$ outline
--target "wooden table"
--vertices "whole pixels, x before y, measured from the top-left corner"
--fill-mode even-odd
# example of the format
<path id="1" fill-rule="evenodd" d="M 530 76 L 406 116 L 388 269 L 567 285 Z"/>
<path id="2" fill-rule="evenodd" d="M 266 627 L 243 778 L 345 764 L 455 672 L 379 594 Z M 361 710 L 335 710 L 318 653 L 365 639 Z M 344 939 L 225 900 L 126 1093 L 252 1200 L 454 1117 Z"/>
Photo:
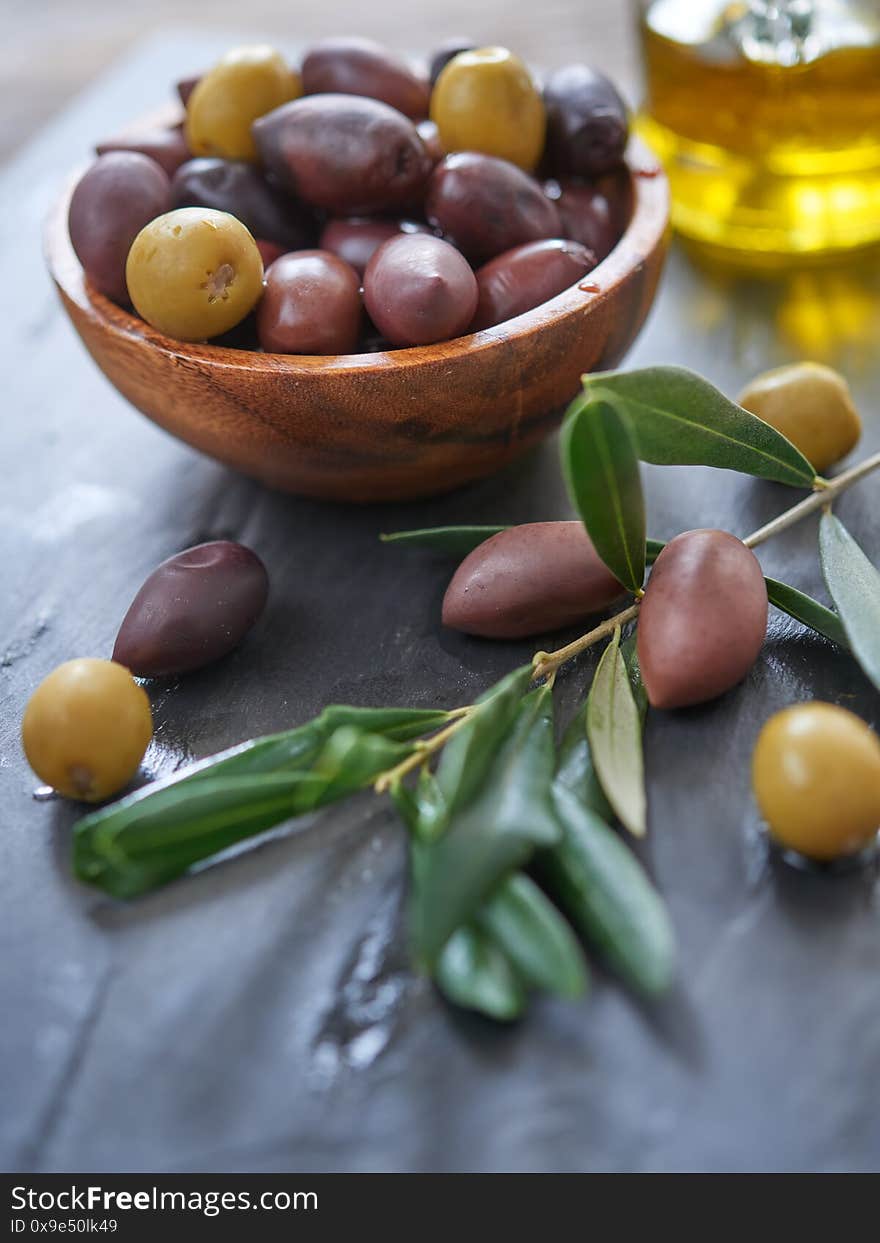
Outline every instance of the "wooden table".
<path id="1" fill-rule="evenodd" d="M 509 1031 L 452 1011 L 408 969 L 401 915 L 405 840 L 388 810 L 366 798 L 282 833 L 255 849 L 129 906 L 113 904 L 71 882 L 68 861 L 71 806 L 36 801 L 17 737 L 26 696 L 55 664 L 74 655 L 107 655 L 131 595 L 158 560 L 201 539 L 239 537 L 259 551 L 272 573 L 272 600 L 258 633 L 222 665 L 152 691 L 157 730 L 147 767 L 158 774 L 248 736 L 306 720 L 326 702 L 460 704 L 531 653 L 531 644 L 488 644 L 442 631 L 437 622 L 448 563 L 379 546 L 379 530 L 447 521 L 519 521 L 568 515 L 552 443 L 508 475 L 430 504 L 356 509 L 274 495 L 187 450 L 134 413 L 98 374 L 63 318 L 41 263 L 37 224 L 69 167 L 86 154 L 90 140 L 155 103 L 166 83 L 205 60 L 192 38 L 149 43 L 77 102 L 9 165 L 0 183 L 5 343 L 0 497 L 3 581 L 0 597 L 0 879 L 4 928 L 0 945 L 0 1166 L 25 1170 L 866 1170 L 878 1167 L 880 1132 L 874 1089 L 880 1069 L 877 879 L 873 868 L 830 878 L 769 863 L 747 781 L 754 735 L 772 709 L 814 695 L 845 704 L 878 725 L 878 697 L 848 658 L 776 614 L 763 655 L 745 685 L 703 710 L 649 716 L 650 834 L 645 854 L 670 905 L 682 952 L 679 985 L 663 1005 L 644 1009 L 602 974 L 582 1005 L 543 1001 Z M 865 452 L 880 447 L 877 269 L 863 259 L 851 271 L 813 270 L 771 284 L 703 272 L 676 250 L 652 318 L 629 361 L 689 363 L 732 392 L 757 369 L 807 354 L 844 367 L 866 419 Z M 652 535 L 707 524 L 748 532 L 791 502 L 788 490 L 731 475 L 683 469 L 646 472 Z M 766 571 L 823 596 L 811 522 L 760 549 Z M 872 478 L 840 500 L 839 513 L 869 550 L 880 550 L 879 482 Z M 571 704 L 592 664 L 591 656 L 563 680 Z"/>

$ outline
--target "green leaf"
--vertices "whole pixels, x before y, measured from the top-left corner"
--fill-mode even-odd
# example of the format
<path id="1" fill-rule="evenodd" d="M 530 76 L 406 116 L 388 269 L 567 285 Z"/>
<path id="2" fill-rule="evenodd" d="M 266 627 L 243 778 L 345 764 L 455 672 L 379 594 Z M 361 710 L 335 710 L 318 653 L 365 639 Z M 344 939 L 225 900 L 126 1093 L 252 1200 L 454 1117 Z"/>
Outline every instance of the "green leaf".
<path id="1" fill-rule="evenodd" d="M 637 642 L 635 634 L 620 643 L 620 651 L 625 663 L 641 729 L 643 730 L 649 704 L 647 692 L 642 681 L 637 651 Z"/>
<path id="2" fill-rule="evenodd" d="M 311 800 L 301 806 L 300 811 L 309 811 L 325 806 L 369 785 L 382 773 L 393 767 L 412 754 L 412 746 L 406 743 L 397 742 L 377 734 L 364 733 L 355 726 L 342 726 L 333 732 L 314 763 L 313 774 L 321 784 L 317 786 Z"/>
<path id="3" fill-rule="evenodd" d="M 446 997 L 456 1005 L 477 1011 L 497 1020 L 510 1021 L 520 1015 L 526 1003 L 526 989 L 503 952 L 483 929 L 468 926 L 458 929 L 447 943 L 438 961 L 435 973 L 436 982 Z"/>
<path id="4" fill-rule="evenodd" d="M 603 789 L 616 815 L 630 832 L 639 837 L 646 832 L 646 804 L 641 724 L 638 708 L 633 695 L 629 673 L 620 648 L 620 631 L 618 627 L 603 654 L 596 671 L 587 702 L 587 733 L 596 770 Z"/>
<path id="5" fill-rule="evenodd" d="M 653 564 L 665 546 L 665 542 L 648 538 L 646 542 L 646 562 L 649 566 Z"/>
<path id="6" fill-rule="evenodd" d="M 774 606 L 844 649 L 848 650 L 849 646 L 844 628 L 837 614 L 808 595 L 789 585 L 765 576 L 769 601 Z"/>
<path id="7" fill-rule="evenodd" d="M 823 574 L 853 654 L 867 677 L 880 689 L 880 574 L 842 523 L 831 512 L 825 512 L 820 521 L 819 545 Z"/>
<path id="8" fill-rule="evenodd" d="M 383 534 L 379 537 L 382 542 L 422 547 L 459 556 L 464 556 L 492 536 L 509 528 L 503 525 L 464 525 L 406 530 Z"/>
<path id="9" fill-rule="evenodd" d="M 645 570 L 645 513 L 636 443 L 626 415 L 617 401 L 603 391 L 592 391 L 587 400 L 578 397 L 570 406 L 561 433 L 560 443 L 563 471 L 571 498 L 602 561 L 629 591 L 638 592 L 642 586 Z"/>
<path id="10" fill-rule="evenodd" d="M 415 842 L 412 849 L 413 877 L 412 921 L 415 946 L 420 959 L 431 966 L 455 929 L 471 920 L 499 881 L 526 862 L 536 846 L 553 844 L 561 834 L 551 806 L 550 786 L 554 765 L 552 698 L 548 687 L 540 687 L 522 699 L 507 736 L 497 752 L 472 799 L 454 813 L 445 834 L 429 843 Z"/>
<path id="11" fill-rule="evenodd" d="M 642 369 L 589 374 L 583 377 L 584 390 L 589 396 L 597 390 L 613 395 L 630 418 L 642 460 L 657 464 L 698 464 L 729 469 L 799 487 L 812 487 L 816 473 L 806 458 L 779 432 L 729 399 L 708 381 L 688 369 L 671 366 L 657 366 Z"/>
<path id="12" fill-rule="evenodd" d="M 614 819 L 614 812 L 603 790 L 596 773 L 587 739 L 586 726 L 586 702 L 571 721 L 564 735 L 560 749 L 554 781 L 554 787 L 563 786 L 575 792 L 580 800 L 598 815 L 600 819 L 609 822 Z"/>
<path id="13" fill-rule="evenodd" d="M 402 819 L 413 836 L 426 842 L 439 835 L 445 827 L 448 820 L 447 807 L 434 775 L 427 767 L 422 767 L 414 787 L 406 786 L 402 780 L 395 780 L 390 789 L 391 797 Z"/>
<path id="14" fill-rule="evenodd" d="M 519 976 L 530 988 L 541 989 L 566 997 L 579 997 L 587 990 L 588 970 L 582 950 L 569 925 L 539 887 L 526 875 L 518 872 L 503 881 L 477 914 L 477 922 L 503 951 Z"/>

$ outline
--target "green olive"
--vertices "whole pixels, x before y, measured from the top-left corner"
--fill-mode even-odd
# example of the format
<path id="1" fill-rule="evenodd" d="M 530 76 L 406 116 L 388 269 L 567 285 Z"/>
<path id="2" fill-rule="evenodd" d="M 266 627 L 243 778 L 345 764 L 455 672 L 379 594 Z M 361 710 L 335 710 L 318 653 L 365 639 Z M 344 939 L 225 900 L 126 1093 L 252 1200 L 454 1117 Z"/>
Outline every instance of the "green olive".
<path id="1" fill-rule="evenodd" d="M 233 328 L 254 308 L 262 293 L 263 264 L 255 239 L 239 220 L 227 213 L 205 208 L 179 208 L 154 219 L 141 230 L 130 248 L 126 266 L 126 279 L 131 300 L 139 315 L 157 330 L 181 341 L 208 340 Z"/>
<path id="2" fill-rule="evenodd" d="M 854 406 L 846 380 L 832 368 L 813 362 L 800 362 L 764 372 L 753 379 L 738 396 L 739 404 L 784 434 L 804 455 L 818 472 L 823 472 L 840 460 L 855 447 L 861 435 L 861 419 Z"/>
<path id="3" fill-rule="evenodd" d="M 438 129 L 441 147 L 445 152 L 474 151 L 503 158 L 530 172 L 537 165 L 544 147 L 546 118 L 542 97 L 523 62 L 505 48 L 489 47 L 460 53 L 447 64 L 440 74 L 432 93 L 430 115 Z"/>
<path id="4" fill-rule="evenodd" d="M 265 45 L 237 47 L 224 56 L 218 64 L 201 78 L 188 99 L 185 132 L 188 147 L 195 156 L 217 156 L 232 160 L 256 161 L 258 157 L 251 131 L 253 121 L 302 94 L 301 80 L 275 49 Z"/>
<path id="5" fill-rule="evenodd" d="M 859 851 L 873 839 L 880 825 L 880 740 L 858 716 L 837 706 L 817 701 L 792 706 L 771 717 L 760 733 L 753 753 L 752 778 L 755 796 L 772 836 L 783 846 L 811 858 L 825 861 Z"/>
<path id="6" fill-rule="evenodd" d="M 124 787 L 134 775 L 152 737 L 152 722 L 149 698 L 124 666 L 110 661 L 83 657 L 63 663 L 44 679 L 28 701 L 22 722 L 22 742 L 29 764 L 39 778 L 65 796 L 89 802 L 104 800 Z"/>

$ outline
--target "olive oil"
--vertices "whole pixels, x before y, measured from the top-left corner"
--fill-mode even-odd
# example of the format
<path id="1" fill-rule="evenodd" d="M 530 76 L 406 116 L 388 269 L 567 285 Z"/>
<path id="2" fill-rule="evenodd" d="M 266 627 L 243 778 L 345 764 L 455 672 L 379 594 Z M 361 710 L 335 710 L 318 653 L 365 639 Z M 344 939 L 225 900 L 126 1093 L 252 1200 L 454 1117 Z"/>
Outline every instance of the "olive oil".
<path id="1" fill-rule="evenodd" d="M 684 235 L 757 261 L 771 263 L 787 256 L 821 257 L 880 241 L 880 0 L 654 0 L 642 6 L 642 42 L 648 91 L 638 128 L 664 161 L 671 181 L 674 223 Z"/>

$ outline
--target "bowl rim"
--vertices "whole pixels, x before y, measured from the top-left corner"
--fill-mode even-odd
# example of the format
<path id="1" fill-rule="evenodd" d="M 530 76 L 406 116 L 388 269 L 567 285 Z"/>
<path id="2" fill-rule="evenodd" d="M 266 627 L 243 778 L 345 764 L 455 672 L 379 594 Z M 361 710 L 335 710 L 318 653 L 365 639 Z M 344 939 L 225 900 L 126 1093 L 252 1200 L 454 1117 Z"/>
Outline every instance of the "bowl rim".
<path id="1" fill-rule="evenodd" d="M 623 167 L 629 171 L 633 201 L 629 224 L 613 249 L 594 269 L 555 297 L 497 326 L 430 345 L 364 353 L 329 355 L 282 354 L 201 343 L 182 342 L 161 333 L 127 309 L 117 305 L 90 285 L 72 247 L 67 226 L 69 200 L 85 166 L 80 166 L 68 178 L 47 219 L 44 231 L 44 256 L 55 284 L 84 312 L 116 334 L 140 340 L 176 360 L 204 367 L 226 367 L 294 376 L 324 371 L 358 373 L 451 363 L 457 356 L 477 354 L 531 336 L 549 324 L 579 315 L 604 300 L 663 243 L 669 229 L 669 187 L 661 162 L 638 136 L 630 136 Z"/>

